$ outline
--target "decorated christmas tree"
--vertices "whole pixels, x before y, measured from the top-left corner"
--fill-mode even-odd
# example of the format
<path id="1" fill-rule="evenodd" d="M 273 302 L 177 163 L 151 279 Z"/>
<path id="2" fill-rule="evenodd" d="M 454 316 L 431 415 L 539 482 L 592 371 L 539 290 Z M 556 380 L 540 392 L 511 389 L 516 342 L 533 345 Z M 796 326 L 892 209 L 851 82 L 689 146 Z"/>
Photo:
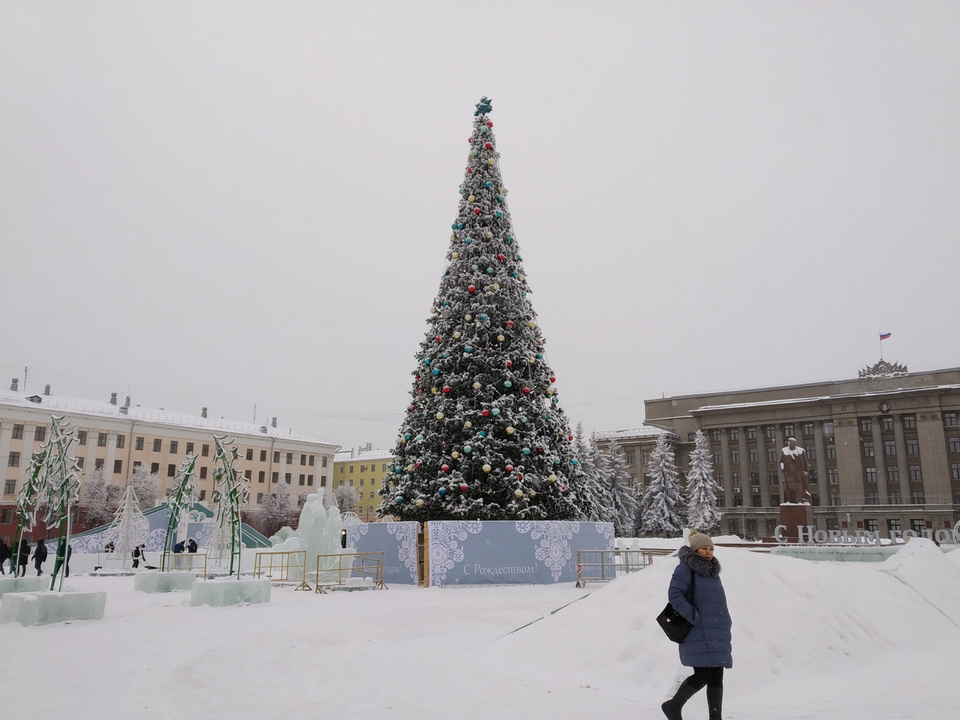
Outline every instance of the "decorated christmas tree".
<path id="1" fill-rule="evenodd" d="M 560 406 L 555 377 L 546 360 L 544 340 L 529 298 L 530 291 L 506 201 L 489 102 L 485 97 L 477 106 L 466 169 L 440 286 L 428 320 L 429 328 L 417 354 L 412 392 L 381 496 L 380 515 L 412 520 L 486 519 L 568 520 L 588 518 L 590 510 L 567 419 Z"/>

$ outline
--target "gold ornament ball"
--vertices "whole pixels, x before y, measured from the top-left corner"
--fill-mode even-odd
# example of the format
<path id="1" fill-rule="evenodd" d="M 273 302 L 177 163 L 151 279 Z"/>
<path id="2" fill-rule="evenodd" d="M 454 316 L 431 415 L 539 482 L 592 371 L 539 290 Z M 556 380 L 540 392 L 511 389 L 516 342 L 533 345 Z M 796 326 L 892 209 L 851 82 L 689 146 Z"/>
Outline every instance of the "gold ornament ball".
<path id="1" fill-rule="evenodd" d="M 498 334 L 497 339 L 499 342 L 503 342 L 505 339 L 506 338 L 502 335 L 499 335 Z"/>
<path id="2" fill-rule="evenodd" d="M 422 507 L 424 504 L 424 503 L 423 499 L 419 499 L 415 502 L 418 507 Z"/>
<path id="3" fill-rule="evenodd" d="M 470 421 L 466 421 L 464 424 L 464 428 L 468 429 L 472 427 L 472 423 Z"/>
<path id="4" fill-rule="evenodd" d="M 521 498 L 523 497 L 523 493 L 522 490 L 518 489 L 516 490 L 515 490 L 514 494 L 517 498 Z"/>
<path id="5" fill-rule="evenodd" d="M 435 417 L 436 417 L 437 420 L 442 420 L 444 419 L 444 415 L 442 412 L 438 412 Z"/>
<path id="6" fill-rule="evenodd" d="M 458 331 L 456 331 L 453 335 L 454 339 L 460 339 L 461 335 L 462 334 Z"/>
<path id="7" fill-rule="evenodd" d="M 515 428 L 511 427 L 513 426 L 508 426 L 506 429 L 506 433 L 508 434 L 512 434 L 515 432 Z"/>
<path id="8" fill-rule="evenodd" d="M 474 390 L 478 390 L 481 389 L 482 385 L 479 382 L 475 382 L 472 386 Z"/>
<path id="9" fill-rule="evenodd" d="M 459 458 L 460 454 L 456 451 L 455 451 L 451 453 L 451 458 L 455 460 Z"/>
<path id="10" fill-rule="evenodd" d="M 551 483 L 556 483 L 558 479 L 556 475 L 552 474 L 548 478 Z"/>
<path id="11" fill-rule="evenodd" d="M 487 473 L 491 472 L 492 468 L 489 464 L 486 464 L 482 466 L 482 470 L 486 473 Z"/>

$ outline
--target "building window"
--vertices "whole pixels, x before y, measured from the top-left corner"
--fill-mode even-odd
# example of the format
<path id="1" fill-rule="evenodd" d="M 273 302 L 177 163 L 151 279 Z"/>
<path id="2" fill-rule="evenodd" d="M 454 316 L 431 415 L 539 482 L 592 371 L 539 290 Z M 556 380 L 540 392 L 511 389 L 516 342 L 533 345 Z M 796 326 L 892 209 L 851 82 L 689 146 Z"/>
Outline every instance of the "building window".
<path id="1" fill-rule="evenodd" d="M 774 486 L 779 486 L 779 475 L 775 472 L 771 472 L 768 476 L 769 485 Z"/>
<path id="2" fill-rule="evenodd" d="M 279 478 L 279 474 L 276 470 L 272 474 L 271 479 L 272 483 L 277 483 Z"/>
<path id="3" fill-rule="evenodd" d="M 122 474 L 122 460 L 116 459 L 114 462 L 113 474 Z"/>
<path id="4" fill-rule="evenodd" d="M 133 466 L 134 470 L 141 468 L 143 464 L 142 461 L 133 461 Z"/>
<path id="5" fill-rule="evenodd" d="M 889 500 L 890 504 L 894 505 L 898 505 L 902 503 L 902 496 L 900 491 L 895 489 L 889 492 Z"/>
<path id="6" fill-rule="evenodd" d="M 206 490 L 202 488 L 199 492 L 199 501 L 204 501 L 206 498 Z"/>
<path id="7" fill-rule="evenodd" d="M 916 429 L 916 416 L 911 414 L 911 415 L 901 415 L 901 421 L 904 429 Z"/>
<path id="8" fill-rule="evenodd" d="M 8 467 L 19 467 L 20 461 L 20 452 L 10 452 L 8 458 Z"/>
<path id="9" fill-rule="evenodd" d="M 877 519 L 865 519 L 864 522 L 865 529 L 869 532 L 877 532 L 879 528 L 878 521 Z"/>
<path id="10" fill-rule="evenodd" d="M 305 481 L 306 479 L 305 474 L 299 474 L 299 478 L 298 478 L 300 487 L 305 485 Z"/>
<path id="11" fill-rule="evenodd" d="M 263 449 L 261 449 L 259 458 L 261 462 L 266 462 L 267 458 L 267 450 Z"/>
<path id="12" fill-rule="evenodd" d="M 157 453 L 161 452 L 162 448 L 162 440 L 159 438 L 155 438 L 153 441 L 153 452 Z"/>
<path id="13" fill-rule="evenodd" d="M 250 481 L 252 477 L 252 470 L 248 469 L 244 471 L 244 478 L 248 481 Z"/>
<path id="14" fill-rule="evenodd" d="M 829 502 L 830 506 L 836 507 L 840 505 L 840 496 L 839 491 L 831 490 L 829 494 Z"/>
<path id="15" fill-rule="evenodd" d="M 79 469 L 83 469 L 84 465 L 84 456 L 80 456 L 76 458 L 77 466 Z"/>
<path id="16" fill-rule="evenodd" d="M 768 448 L 766 453 L 767 455 L 767 460 L 769 463 L 773 463 L 777 462 L 777 453 L 776 449 L 772 448 Z"/>
<path id="17" fill-rule="evenodd" d="M 808 437 L 812 437 L 814 434 L 814 423 L 810 422 L 804 422 L 801 427 L 803 436 Z"/>
<path id="18" fill-rule="evenodd" d="M 886 432 L 890 432 L 894 430 L 893 423 L 893 418 L 889 416 L 885 416 L 881 418 L 881 427 L 882 431 Z"/>
<path id="19" fill-rule="evenodd" d="M 321 465 L 322 469 L 327 467 L 327 460 L 328 460 L 327 456 L 323 456 L 321 459 Z"/>
<path id="20" fill-rule="evenodd" d="M 859 418 L 860 433 L 867 433 L 872 432 L 872 418 Z"/>
<path id="21" fill-rule="evenodd" d="M 167 471 L 167 476 L 170 477 L 174 477 L 176 473 L 176 465 L 174 464 L 168 464 Z"/>
<path id="22" fill-rule="evenodd" d="M 834 424 L 833 420 L 823 421 L 823 433 L 825 437 L 833 437 L 834 433 Z"/>
<path id="23" fill-rule="evenodd" d="M 186 444 L 185 451 L 187 455 L 191 455 L 195 453 L 194 452 L 195 446 L 193 442 L 187 442 Z"/>
<path id="24" fill-rule="evenodd" d="M 948 452 L 953 453 L 960 453 L 960 437 L 948 437 Z"/>
<path id="25" fill-rule="evenodd" d="M 815 461 L 817 457 L 816 452 L 816 447 L 811 447 L 805 451 L 808 456 L 808 460 Z"/>
<path id="26" fill-rule="evenodd" d="M 45 440 L 46 434 L 46 430 L 45 426 L 37 426 L 35 429 L 35 441 L 41 442 Z"/>
<path id="27" fill-rule="evenodd" d="M 748 440 L 757 440 L 757 428 L 754 426 L 746 428 L 746 435 Z"/>
<path id="28" fill-rule="evenodd" d="M 150 470 L 151 474 L 158 474 L 159 472 L 159 463 L 157 462 L 153 462 L 150 466 Z"/>
<path id="29" fill-rule="evenodd" d="M 5 480 L 4 489 L 4 495 L 11 495 L 15 494 L 16 490 L 16 480 L 12 479 Z M 9 512 L 12 517 L 12 510 L 6 510 L 2 511 L 5 513 Z M 5 520 L 5 524 L 10 522 L 12 520 Z"/>
<path id="30" fill-rule="evenodd" d="M 293 453 L 291 452 L 287 452 L 286 455 L 286 464 L 288 465 L 292 465 L 293 463 Z"/>
<path id="31" fill-rule="evenodd" d="M 722 453 L 719 451 L 715 451 L 713 454 L 713 463 L 716 467 L 722 465 Z"/>
<path id="32" fill-rule="evenodd" d="M 918 536 L 922 536 L 926 528 L 926 524 L 925 520 L 921 519 L 911 519 L 911 528 Z"/>
<path id="33" fill-rule="evenodd" d="M 125 435 L 119 435 L 118 433 L 116 440 L 116 448 L 120 449 L 124 448 L 125 444 Z"/>
<path id="34" fill-rule="evenodd" d="M 877 467 L 865 467 L 866 483 L 877 483 Z"/>
<path id="35" fill-rule="evenodd" d="M 98 459 L 95 459 L 95 471 L 102 471 L 104 466 L 104 459 L 100 458 L 96 458 Z"/>
<path id="36" fill-rule="evenodd" d="M 202 480 L 207 478 L 208 468 L 205 466 L 201 466 L 199 472 L 199 476 Z"/>
<path id="37" fill-rule="evenodd" d="M 301 466 L 306 465 L 306 455 L 301 453 L 300 457 L 300 461 L 299 463 Z"/>
<path id="38" fill-rule="evenodd" d="M 919 442 L 917 438 L 906 439 L 906 451 L 908 455 L 919 455 Z"/>
<path id="39" fill-rule="evenodd" d="M 314 454 L 309 456 L 309 460 L 308 462 L 310 467 L 314 467 L 315 463 L 315 458 Z"/>
<path id="40" fill-rule="evenodd" d="M 107 443 L 107 433 L 100 432 L 102 433 L 98 433 L 97 442 L 97 447 L 106 447 Z"/>
<path id="41" fill-rule="evenodd" d="M 948 427 L 958 427 L 958 413 L 953 411 L 943 413 L 944 425 Z"/>
<path id="42" fill-rule="evenodd" d="M 263 500 L 264 493 L 260 492 L 262 493 L 257 493 L 257 498 L 256 500 L 257 504 L 262 504 Z"/>
<path id="43" fill-rule="evenodd" d="M 748 461 L 751 463 L 757 463 L 758 461 L 759 452 L 757 448 L 752 447 L 748 449 Z"/>
<path id="44" fill-rule="evenodd" d="M 292 477 L 292 473 L 285 473 L 284 478 L 286 484 L 291 484 Z"/>
<path id="45" fill-rule="evenodd" d="M 825 447 L 826 459 L 836 459 L 837 455 L 836 454 L 836 445 L 831 443 L 826 445 Z"/>
<path id="46" fill-rule="evenodd" d="M 740 464 L 740 455 L 739 450 L 731 450 L 731 464 Z"/>
<path id="47" fill-rule="evenodd" d="M 862 443 L 863 457 L 875 457 L 875 452 L 874 443 L 871 441 L 863 441 Z"/>
<path id="48" fill-rule="evenodd" d="M 732 473 L 732 487 L 741 487 L 741 477 L 739 473 Z"/>
<path id="49" fill-rule="evenodd" d="M 273 458 L 273 462 L 275 463 L 279 463 L 280 461 L 280 452 L 278 451 L 274 451 Z"/>
<path id="50" fill-rule="evenodd" d="M 23 439 L 23 434 L 24 426 L 21 424 L 14 424 L 12 431 L 12 439 Z"/>
<path id="51" fill-rule="evenodd" d="M 78 430 L 77 436 L 79 445 L 84 446 L 87 444 L 87 430 Z"/>
<path id="52" fill-rule="evenodd" d="M 914 504 L 925 504 L 925 496 L 923 490 L 912 490 L 911 493 L 911 502 Z"/>
<path id="53" fill-rule="evenodd" d="M 891 519 L 887 519 L 887 526 L 888 534 L 894 532 L 901 533 L 901 521 L 898 519 Z"/>
<path id="54" fill-rule="evenodd" d="M 322 475 L 320 479 L 320 486 L 322 487 L 326 487 L 327 476 L 323 475 Z"/>
<path id="55" fill-rule="evenodd" d="M 884 441 L 884 452 L 885 456 L 890 457 L 896 456 L 896 441 Z"/>
<path id="56" fill-rule="evenodd" d="M 839 474 L 838 469 L 834 468 L 828 468 L 827 472 L 828 482 L 831 484 L 837 484 L 839 481 Z"/>
<path id="57" fill-rule="evenodd" d="M 314 483 L 314 477 L 312 474 L 308 474 L 307 477 L 307 486 L 308 486 L 312 487 Z"/>
<path id="58" fill-rule="evenodd" d="M 251 448 L 247 448 L 245 455 L 245 459 L 248 461 L 252 461 L 253 459 L 253 449 Z"/>
<path id="59" fill-rule="evenodd" d="M 759 473 L 755 472 L 749 473 L 750 482 L 751 486 L 759 486 L 760 482 Z"/>
<path id="60" fill-rule="evenodd" d="M 144 437 L 138 435 L 135 440 L 135 450 L 139 451 L 143 451 L 144 447 Z"/>
<path id="61" fill-rule="evenodd" d="M 635 464 L 635 451 L 627 451 L 625 454 L 625 461 L 626 465 L 631 466 Z"/>
<path id="62" fill-rule="evenodd" d="M 887 466 L 886 470 L 887 478 L 888 483 L 899 483 L 899 468 L 895 465 Z"/>
<path id="63" fill-rule="evenodd" d="M 757 494 L 752 495 L 752 506 L 758 508 L 762 507 L 762 498 Z"/>
<path id="64" fill-rule="evenodd" d="M 960 463 L 951 463 L 951 478 L 955 480 L 960 480 Z"/>
<path id="65" fill-rule="evenodd" d="M 736 428 L 730 428 L 728 432 L 730 441 L 735 442 L 739 440 L 739 430 Z"/>
<path id="66" fill-rule="evenodd" d="M 875 491 L 867 492 L 866 501 L 866 505 L 876 505 L 880 504 L 879 497 L 879 493 Z"/>
<path id="67" fill-rule="evenodd" d="M 177 454 L 179 445 L 178 441 L 174 440 L 175 441 L 170 441 L 169 453 L 173 454 Z"/>
<path id="68" fill-rule="evenodd" d="M 909 466 L 908 470 L 909 474 L 909 481 L 915 483 L 922 482 L 922 471 L 920 465 L 913 464 Z"/>
<path id="69" fill-rule="evenodd" d="M 721 441 L 721 432 L 718 428 L 710 431 L 711 437 L 711 441 L 718 443 Z"/>
<path id="70" fill-rule="evenodd" d="M 205 457 L 209 456 L 209 445 L 207 444 L 203 444 L 201 448 L 201 457 Z"/>
<path id="71" fill-rule="evenodd" d="M 265 471 L 259 471 L 258 474 L 258 482 L 260 483 L 264 483 L 265 481 Z"/>

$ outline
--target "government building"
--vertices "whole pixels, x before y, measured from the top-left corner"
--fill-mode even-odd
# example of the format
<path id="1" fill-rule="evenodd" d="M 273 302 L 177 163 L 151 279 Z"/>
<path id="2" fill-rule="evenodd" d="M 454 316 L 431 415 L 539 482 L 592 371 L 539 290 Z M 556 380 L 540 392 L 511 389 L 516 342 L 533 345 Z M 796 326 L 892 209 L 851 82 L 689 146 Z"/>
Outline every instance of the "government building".
<path id="1" fill-rule="evenodd" d="M 688 470 L 696 430 L 702 430 L 710 442 L 723 517 L 720 532 L 749 538 L 772 537 L 779 522 L 779 505 L 782 500 L 779 454 L 791 436 L 805 449 L 810 468 L 810 489 L 816 530 L 879 531 L 881 538 L 911 530 L 918 534 L 952 527 L 960 518 L 960 368 L 910 373 L 905 367 L 884 362 L 862 370 L 857 379 L 662 398 L 645 401 L 645 426 L 642 430 L 598 434 L 601 446 L 614 437 L 628 462 L 628 469 L 640 482 L 660 430 L 669 433 L 681 472 Z"/>
<path id="2" fill-rule="evenodd" d="M 76 439 L 71 448 L 81 470 L 81 480 L 98 471 L 108 481 L 123 489 L 139 466 L 159 477 L 159 497 L 164 497 L 171 487 L 178 465 L 190 454 L 198 456 L 197 499 L 209 505 L 213 489 L 214 436 L 226 436 L 234 442 L 239 452 L 238 468 L 246 480 L 250 495 L 244 510 L 252 510 L 271 493 L 277 493 L 281 485 L 296 500 L 329 483 L 338 446 L 276 427 L 276 417 L 261 425 L 208 418 L 206 407 L 197 416 L 131 406 L 129 397 L 120 405 L 114 393 L 108 402 L 51 396 L 48 385 L 42 395 L 19 392 L 15 380 L 9 391 L 0 391 L 0 470 L 3 483 L 0 498 L 0 536 L 10 543 L 15 531 L 14 510 L 19 490 L 26 479 L 31 458 L 49 438 L 52 415 L 65 418 Z"/>

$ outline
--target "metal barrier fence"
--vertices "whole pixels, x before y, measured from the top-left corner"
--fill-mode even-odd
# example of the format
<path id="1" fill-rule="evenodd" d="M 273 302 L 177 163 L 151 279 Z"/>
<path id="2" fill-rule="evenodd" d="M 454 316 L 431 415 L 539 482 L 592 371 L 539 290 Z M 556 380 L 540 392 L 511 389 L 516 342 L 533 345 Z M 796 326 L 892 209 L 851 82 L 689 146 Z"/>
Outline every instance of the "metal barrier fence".
<path id="1" fill-rule="evenodd" d="M 383 579 L 383 551 L 363 552 L 323 555 L 317 556 L 315 592 L 326 593 L 324 588 L 343 587 L 367 587 L 369 577 L 369 586 L 387 589 Z"/>
<path id="2" fill-rule="evenodd" d="M 160 567 L 166 572 L 178 571 L 195 572 L 199 572 L 202 579 L 207 579 L 207 553 L 178 553 L 166 552 L 162 554 Z"/>
<path id="3" fill-rule="evenodd" d="M 577 552 L 577 587 L 584 587 L 589 582 L 609 582 L 619 576 L 642 570 L 653 562 L 654 557 L 670 555 L 674 550 L 664 549 L 632 549 L 628 550 L 617 549 L 613 550 L 582 550 Z"/>
<path id="4" fill-rule="evenodd" d="M 297 584 L 296 590 L 311 590 L 310 585 L 306 581 L 306 551 L 265 551 L 256 553 L 253 572 L 254 577 L 259 579 L 263 574 L 273 582 L 278 583 L 293 583 Z"/>

